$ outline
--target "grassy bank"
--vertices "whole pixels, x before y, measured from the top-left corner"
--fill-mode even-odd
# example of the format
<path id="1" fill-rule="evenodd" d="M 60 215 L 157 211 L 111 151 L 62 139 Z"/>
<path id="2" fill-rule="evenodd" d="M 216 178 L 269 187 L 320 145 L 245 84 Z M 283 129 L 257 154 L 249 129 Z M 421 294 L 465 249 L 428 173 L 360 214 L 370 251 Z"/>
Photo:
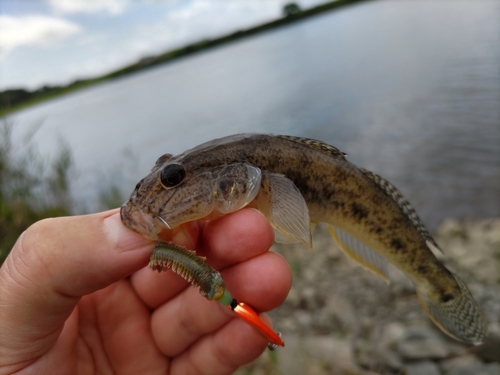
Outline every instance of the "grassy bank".
<path id="1" fill-rule="evenodd" d="M 45 86 L 34 91 L 30 91 L 23 89 L 18 89 L 6 90 L 0 93 L 0 116 L 19 110 L 26 107 L 61 95 L 66 94 L 97 83 L 131 74 L 155 66 L 211 48 L 276 28 L 314 16 L 318 14 L 369 0 L 339 0 L 330 2 L 305 10 L 297 10 L 279 19 L 250 28 L 242 30 L 217 38 L 204 40 L 155 56 L 151 56 L 143 58 L 138 62 L 101 76 L 89 79 L 79 80 L 71 83 L 65 86 Z"/>
<path id="2" fill-rule="evenodd" d="M 76 172 L 71 152 L 67 145 L 61 143 L 58 153 L 52 161 L 43 159 L 31 140 L 36 130 L 36 128 L 21 141 L 12 142 L 12 124 L 2 120 L 0 124 L 0 266 L 4 261 L 12 247 L 22 232 L 35 222 L 46 218 L 88 213 L 90 209 L 81 207 L 70 194 L 70 183 Z M 118 207 L 125 201 L 125 197 L 118 187 L 112 183 L 104 181 L 100 184 L 97 200 L 92 207 L 92 211 L 100 211 Z"/>
<path id="3" fill-rule="evenodd" d="M 20 234 L 33 223 L 44 218 L 69 215 L 71 206 L 71 199 L 69 195 L 69 179 L 72 166 L 72 160 L 70 152 L 66 147 L 62 147 L 57 158 L 50 165 L 41 160 L 40 156 L 27 139 L 22 145 L 13 146 L 11 134 L 11 126 L 5 122 L 0 125 L 0 265 L 2 264 Z"/>

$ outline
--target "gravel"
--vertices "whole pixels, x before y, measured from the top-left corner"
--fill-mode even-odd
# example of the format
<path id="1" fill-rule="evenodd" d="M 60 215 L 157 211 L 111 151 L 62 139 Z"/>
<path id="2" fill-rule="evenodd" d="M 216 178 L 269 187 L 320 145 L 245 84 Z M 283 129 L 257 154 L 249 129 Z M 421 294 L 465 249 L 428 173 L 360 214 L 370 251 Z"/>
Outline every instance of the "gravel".
<path id="1" fill-rule="evenodd" d="M 434 237 L 446 256 L 443 260 L 449 269 L 465 281 L 489 321 L 489 333 L 485 344 L 475 347 L 460 343 L 443 334 L 429 319 L 419 305 L 412 285 L 405 275 L 394 267 L 390 268 L 391 281 L 389 285 L 348 258 L 336 247 L 325 227 L 319 226 L 314 235 L 314 251 L 309 250 L 300 244 L 277 244 L 271 249 L 284 255 L 290 264 L 294 276 L 292 290 L 283 305 L 270 313 L 275 328 L 283 334 L 286 346 L 274 352 L 265 352 L 255 361 L 239 370 L 237 374 L 293 374 L 383 375 L 387 374 L 428 375 L 500 375 L 500 219 L 461 221 L 449 219 L 442 223 Z"/>

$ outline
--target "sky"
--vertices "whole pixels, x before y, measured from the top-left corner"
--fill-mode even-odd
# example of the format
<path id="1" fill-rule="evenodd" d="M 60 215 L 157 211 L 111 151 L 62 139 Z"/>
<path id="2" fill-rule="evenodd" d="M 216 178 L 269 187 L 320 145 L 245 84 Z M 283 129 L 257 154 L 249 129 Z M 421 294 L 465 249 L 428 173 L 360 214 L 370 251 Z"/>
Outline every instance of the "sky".
<path id="1" fill-rule="evenodd" d="M 278 18 L 281 14 L 283 6 L 292 0 L 79 0 L 0 0 L 0 90 L 16 88 L 36 89 L 45 85 L 58 85 L 67 84 L 76 79 L 83 79 L 98 76 L 135 62 L 145 56 L 158 54 L 206 38 L 212 38 Z M 303 9 L 322 3 L 326 0 L 295 0 Z"/>

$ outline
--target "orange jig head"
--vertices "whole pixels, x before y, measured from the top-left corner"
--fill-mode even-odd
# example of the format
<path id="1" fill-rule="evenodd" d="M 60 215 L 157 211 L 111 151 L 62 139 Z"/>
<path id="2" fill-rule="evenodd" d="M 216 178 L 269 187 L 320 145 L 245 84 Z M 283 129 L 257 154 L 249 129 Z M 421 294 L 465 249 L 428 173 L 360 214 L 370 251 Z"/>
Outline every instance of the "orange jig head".
<path id="1" fill-rule="evenodd" d="M 258 314 L 251 306 L 242 302 L 238 302 L 234 298 L 228 308 L 232 309 L 236 315 L 255 328 L 269 341 L 268 348 L 273 350 L 280 346 L 284 347 L 284 342 L 281 337 L 280 333 L 275 332 Z"/>

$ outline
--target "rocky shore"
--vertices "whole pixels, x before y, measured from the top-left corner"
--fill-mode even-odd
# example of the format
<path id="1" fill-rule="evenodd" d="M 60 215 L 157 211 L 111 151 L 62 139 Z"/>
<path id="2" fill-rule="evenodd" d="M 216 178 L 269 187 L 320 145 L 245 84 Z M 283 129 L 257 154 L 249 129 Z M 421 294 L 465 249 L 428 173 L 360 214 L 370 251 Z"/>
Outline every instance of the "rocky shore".
<path id="1" fill-rule="evenodd" d="M 350 260 L 337 248 L 324 227 L 319 227 L 314 234 L 314 252 L 301 245 L 274 245 L 273 250 L 284 255 L 291 267 L 294 275 L 292 290 L 284 304 L 270 314 L 277 330 L 283 332 L 286 347 L 273 352 L 265 352 L 255 361 L 239 370 L 236 374 L 338 375 L 500 375 L 500 218 L 458 222 L 450 219 L 442 223 L 434 237 L 445 253 L 443 262 L 466 282 L 475 298 L 489 320 L 489 333 L 485 343 L 477 347 L 465 345 L 447 337 L 428 318 L 418 303 L 412 284 L 400 271 L 394 268 L 390 269 L 391 281 L 389 285 Z"/>

